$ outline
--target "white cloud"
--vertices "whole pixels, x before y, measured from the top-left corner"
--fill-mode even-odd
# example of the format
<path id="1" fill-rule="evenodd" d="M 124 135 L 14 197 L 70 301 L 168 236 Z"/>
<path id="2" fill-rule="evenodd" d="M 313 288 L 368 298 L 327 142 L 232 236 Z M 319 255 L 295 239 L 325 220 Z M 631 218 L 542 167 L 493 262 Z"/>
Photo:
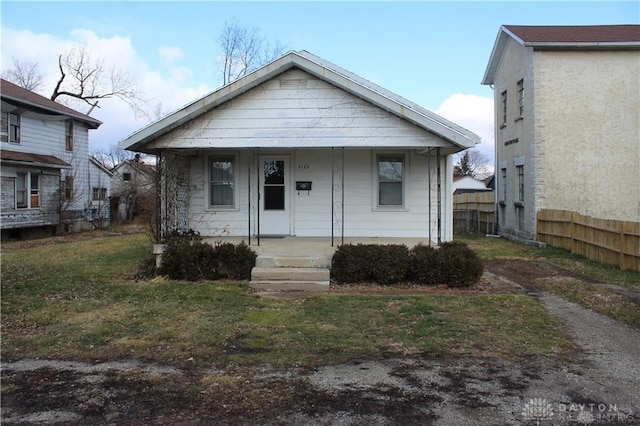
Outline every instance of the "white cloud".
<path id="1" fill-rule="evenodd" d="M 481 143 L 476 146 L 476 149 L 488 159 L 492 169 L 495 161 L 494 143 L 494 110 L 493 99 L 470 94 L 465 94 L 457 93 L 446 99 L 434 112 L 439 115 L 475 133 L 481 137 Z"/>
<path id="2" fill-rule="evenodd" d="M 171 69 L 165 72 L 150 69 L 148 63 L 135 49 L 134 43 L 129 36 L 117 35 L 102 37 L 87 29 L 75 29 L 70 32 L 68 37 L 58 37 L 44 33 L 36 33 L 26 30 L 16 30 L 3 26 L 1 51 L 3 68 L 11 67 L 14 57 L 20 61 L 38 62 L 40 71 L 45 77 L 45 87 L 40 94 L 49 96 L 59 76 L 58 63 L 58 55 L 76 46 L 85 44 L 94 59 L 103 58 L 106 65 L 114 65 L 127 71 L 145 94 L 149 102 L 146 108 L 151 111 L 160 103 L 164 112 L 175 110 L 212 90 L 208 85 L 191 79 L 192 73 L 190 69 L 184 66 Z M 118 99 L 107 99 L 101 101 L 91 115 L 104 123 L 100 128 L 90 132 L 90 150 L 107 150 L 132 133 L 148 124 L 148 120 L 136 116 L 126 103 Z M 177 59 L 183 53 L 177 48 L 159 48 L 163 57 Z M 88 109 L 85 104 L 75 104 L 71 107 L 85 113 Z"/>
<path id="3" fill-rule="evenodd" d="M 181 49 L 178 47 L 163 46 L 158 49 L 159 56 L 166 62 L 170 63 L 174 62 L 182 58 L 184 55 Z"/>

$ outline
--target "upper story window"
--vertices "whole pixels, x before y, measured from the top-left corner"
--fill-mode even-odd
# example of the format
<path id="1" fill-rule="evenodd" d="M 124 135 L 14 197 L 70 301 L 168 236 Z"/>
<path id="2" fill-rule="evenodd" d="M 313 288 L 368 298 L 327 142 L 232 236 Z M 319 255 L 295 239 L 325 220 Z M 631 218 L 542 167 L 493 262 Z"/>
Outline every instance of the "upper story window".
<path id="1" fill-rule="evenodd" d="M 377 204 L 379 207 L 394 206 L 404 206 L 404 155 L 392 155 L 386 154 L 377 156 L 378 186 L 378 197 Z"/>
<path id="2" fill-rule="evenodd" d="M 127 172 L 125 173 L 123 173 L 122 177 L 123 181 L 131 181 L 132 176 L 131 173 Z"/>
<path id="3" fill-rule="evenodd" d="M 20 116 L 12 113 L 8 113 L 8 141 L 12 143 L 20 143 Z"/>
<path id="4" fill-rule="evenodd" d="M 27 172 L 25 173 L 17 173 L 15 186 L 16 194 L 16 209 L 36 208 L 40 208 L 40 182 L 39 175 L 34 173 Z"/>
<path id="5" fill-rule="evenodd" d="M 64 199 L 68 201 L 72 200 L 74 196 L 74 180 L 73 176 L 66 176 L 64 183 Z"/>
<path id="6" fill-rule="evenodd" d="M 503 91 L 501 95 L 502 109 L 502 120 L 501 127 L 506 127 L 507 123 L 507 90 Z"/>
<path id="7" fill-rule="evenodd" d="M 501 172 L 501 179 L 500 184 L 502 188 L 502 201 L 506 201 L 507 197 L 507 169 L 502 167 Z"/>
<path id="8" fill-rule="evenodd" d="M 524 115 L 524 82 L 522 79 L 517 82 L 518 96 L 518 119 L 522 119 Z"/>
<path id="9" fill-rule="evenodd" d="M 73 121 L 69 120 L 65 122 L 65 146 L 67 151 L 73 151 Z"/>
<path id="10" fill-rule="evenodd" d="M 93 189 L 93 200 L 96 201 L 103 200 L 107 199 L 107 188 L 103 188 L 95 187 Z"/>
<path id="11" fill-rule="evenodd" d="M 235 158 L 232 154 L 228 156 L 220 156 L 210 157 L 209 164 L 209 207 L 233 208 L 235 205 Z"/>
<path id="12" fill-rule="evenodd" d="M 525 189 L 524 181 L 524 166 L 522 165 L 518 165 L 520 166 L 516 166 L 517 175 L 518 191 L 517 196 L 518 196 L 517 200 L 520 202 L 524 202 L 524 187 Z"/>

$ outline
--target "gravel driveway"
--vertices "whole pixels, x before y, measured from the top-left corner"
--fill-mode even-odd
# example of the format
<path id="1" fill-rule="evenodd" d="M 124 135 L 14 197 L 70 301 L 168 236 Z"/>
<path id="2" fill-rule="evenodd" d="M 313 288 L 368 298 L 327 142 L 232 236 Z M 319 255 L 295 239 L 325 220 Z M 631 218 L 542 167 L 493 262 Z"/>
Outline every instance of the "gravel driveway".
<path id="1" fill-rule="evenodd" d="M 551 313 L 559 318 L 581 351 L 578 362 L 563 365 L 540 357 L 517 362 L 503 360 L 465 359 L 451 361 L 399 358 L 384 360 L 358 360 L 345 364 L 314 369 L 305 368 L 271 369 L 263 367 L 214 370 L 171 368 L 126 361 L 93 365 L 59 361 L 28 360 L 2 364 L 2 424 L 290 424 L 321 425 L 502 425 L 525 424 L 571 425 L 640 424 L 640 332 L 554 295 L 538 292 L 526 285 L 522 286 L 498 268 L 488 269 L 486 277 L 500 285 L 537 297 Z"/>

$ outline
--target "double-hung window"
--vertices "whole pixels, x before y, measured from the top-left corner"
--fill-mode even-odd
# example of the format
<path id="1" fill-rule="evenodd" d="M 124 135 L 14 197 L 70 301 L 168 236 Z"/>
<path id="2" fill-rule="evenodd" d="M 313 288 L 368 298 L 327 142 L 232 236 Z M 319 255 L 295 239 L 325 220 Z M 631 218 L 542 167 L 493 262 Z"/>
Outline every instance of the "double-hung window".
<path id="1" fill-rule="evenodd" d="M 209 158 L 209 206 L 213 208 L 231 208 L 235 207 L 235 157 L 232 155 L 226 155 L 224 156 L 214 156 Z"/>
<path id="2" fill-rule="evenodd" d="M 506 203 L 507 195 L 507 169 L 502 167 L 501 172 L 501 180 L 500 184 L 502 188 L 502 201 Z"/>
<path id="3" fill-rule="evenodd" d="M 93 199 L 94 201 L 105 200 L 107 197 L 107 189 L 105 188 L 94 187 L 93 190 Z"/>
<path id="4" fill-rule="evenodd" d="M 16 189 L 16 209 L 36 208 L 40 208 L 40 184 L 39 175 L 34 173 L 27 172 L 25 173 L 17 173 L 16 178 L 15 191 Z"/>
<path id="5" fill-rule="evenodd" d="M 518 94 L 518 119 L 522 119 L 524 114 L 524 82 L 522 79 L 517 82 Z"/>
<path id="6" fill-rule="evenodd" d="M 507 123 L 507 92 L 506 90 L 501 93 L 502 111 L 502 120 L 501 127 L 506 127 Z"/>
<path id="7" fill-rule="evenodd" d="M 397 206 L 404 206 L 404 200 L 405 161 L 403 155 L 391 154 L 378 154 L 377 159 L 378 185 L 378 198 L 377 203 L 378 207 Z"/>
<path id="8" fill-rule="evenodd" d="M 73 121 L 69 120 L 65 122 L 65 146 L 67 151 L 73 151 Z"/>
<path id="9" fill-rule="evenodd" d="M 20 143 L 20 116 L 12 113 L 8 113 L 8 141 L 12 143 Z"/>
<path id="10" fill-rule="evenodd" d="M 524 166 L 522 165 L 518 165 L 520 166 L 516 166 L 517 173 L 518 191 L 517 198 L 519 202 L 524 202 Z"/>

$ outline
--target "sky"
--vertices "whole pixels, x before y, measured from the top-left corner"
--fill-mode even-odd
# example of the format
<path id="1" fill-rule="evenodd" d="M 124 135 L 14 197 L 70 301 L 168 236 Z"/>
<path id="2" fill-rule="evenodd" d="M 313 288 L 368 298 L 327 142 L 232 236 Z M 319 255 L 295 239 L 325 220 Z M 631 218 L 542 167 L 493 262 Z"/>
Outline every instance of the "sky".
<path id="1" fill-rule="evenodd" d="M 49 97 L 60 74 L 57 68 L 58 55 L 77 45 L 86 45 L 92 55 L 129 72 L 147 96 L 149 109 L 161 103 L 163 113 L 173 111 L 220 87 L 222 81 L 217 63 L 221 53 L 219 38 L 225 22 L 234 21 L 245 28 L 258 28 L 261 35 L 271 42 L 279 41 L 287 50 L 306 50 L 375 83 L 472 131 L 482 138 L 477 148 L 493 165 L 494 147 L 493 90 L 481 83 L 500 25 L 591 25 L 640 23 L 640 1 L 611 2 L 585 1 L 554 2 L 488 1 L 419 1 L 397 2 L 369 1 L 304 1 L 216 2 L 87 1 L 41 2 L 3 0 L 1 4 L 1 64 L 3 72 L 15 60 L 37 62 L 46 82 L 40 94 Z M 150 120 L 137 116 L 122 100 L 104 100 L 91 114 L 105 124 L 90 133 L 90 152 L 105 151 L 132 133 L 149 124 Z M 88 112 L 81 104 L 76 110 Z"/>

